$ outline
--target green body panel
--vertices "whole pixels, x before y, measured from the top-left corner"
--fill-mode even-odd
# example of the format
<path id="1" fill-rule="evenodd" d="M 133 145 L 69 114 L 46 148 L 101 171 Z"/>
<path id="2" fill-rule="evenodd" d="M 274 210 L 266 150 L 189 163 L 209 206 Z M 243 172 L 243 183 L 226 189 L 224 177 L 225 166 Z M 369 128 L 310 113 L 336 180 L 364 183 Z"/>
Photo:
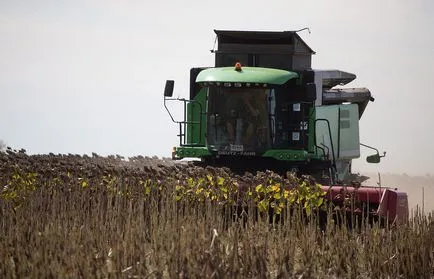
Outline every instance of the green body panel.
<path id="1" fill-rule="evenodd" d="M 184 158 L 199 158 L 211 155 L 211 154 L 207 148 L 205 147 L 176 147 L 176 152 L 175 150 L 176 157 L 181 159 Z"/>
<path id="2" fill-rule="evenodd" d="M 270 157 L 278 160 L 287 161 L 305 161 L 308 159 L 317 158 L 317 156 L 313 154 L 308 153 L 306 150 L 301 150 L 279 149 L 270 149 L 265 152 L 262 156 L 263 157 Z"/>
<path id="3" fill-rule="evenodd" d="M 312 153 L 314 152 L 316 153 L 315 143 L 315 139 L 314 134 L 315 136 L 315 130 L 314 128 L 316 116 L 315 112 L 315 108 L 314 107 L 310 109 L 309 110 L 309 116 L 310 114 L 308 125 L 308 136 L 309 134 L 308 143 L 308 152 Z"/>
<path id="4" fill-rule="evenodd" d="M 317 107 L 316 110 L 316 119 L 327 119 L 330 126 L 330 132 L 329 131 L 327 123 L 319 120 L 316 124 L 316 140 L 317 144 L 327 147 L 331 153 L 333 144 L 334 156 L 336 160 L 343 159 L 352 159 L 360 157 L 359 134 L 359 113 L 357 104 L 341 104 L 339 105 L 332 105 Z M 330 139 L 330 133 L 331 131 L 331 142 Z"/>
<path id="5" fill-rule="evenodd" d="M 335 159 L 336 167 L 336 179 L 345 180 L 350 172 L 350 166 L 351 160 L 360 157 L 359 124 L 359 110 L 357 104 L 338 104 L 334 105 L 321 106 L 316 108 L 316 119 L 327 119 L 330 126 L 330 132 L 326 121 L 317 121 L 315 128 L 316 128 L 316 143 L 329 151 L 329 160 Z"/>
<path id="6" fill-rule="evenodd" d="M 359 110 L 357 104 L 346 104 L 339 106 L 339 126 L 338 159 L 354 159 L 360 157 L 360 150 L 359 127 Z"/>
<path id="7" fill-rule="evenodd" d="M 187 103 L 186 114 L 187 123 L 186 126 L 186 145 L 192 145 L 205 146 L 205 138 L 207 121 L 205 111 L 206 113 L 206 101 L 207 89 L 203 87 L 199 92 L 194 99 L 194 102 Z"/>
<path id="8" fill-rule="evenodd" d="M 303 150 L 276 149 L 271 149 L 266 151 L 263 155 L 258 155 L 258 157 L 268 157 L 283 161 L 305 161 L 309 159 L 321 159 L 321 157 Z M 200 158 L 212 155 L 210 151 L 205 147 L 176 147 L 176 152 L 175 150 L 176 158 L 180 159 L 185 158 Z"/>
<path id="9" fill-rule="evenodd" d="M 195 81 L 199 83 L 204 82 L 230 82 L 253 83 L 263 83 L 268 84 L 281 85 L 285 83 L 289 80 L 294 78 L 298 78 L 298 74 L 294 72 L 276 69 L 255 67 L 243 67 L 241 71 L 236 71 L 234 67 L 223 67 L 219 68 L 212 68 L 206 69 L 200 72 Z"/>

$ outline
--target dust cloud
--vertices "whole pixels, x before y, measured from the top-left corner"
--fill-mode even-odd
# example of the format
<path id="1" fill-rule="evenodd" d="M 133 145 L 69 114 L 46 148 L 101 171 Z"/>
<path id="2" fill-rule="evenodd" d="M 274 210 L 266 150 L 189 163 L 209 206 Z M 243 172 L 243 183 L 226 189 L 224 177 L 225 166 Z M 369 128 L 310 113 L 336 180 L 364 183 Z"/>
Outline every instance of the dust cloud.
<path id="1" fill-rule="evenodd" d="M 411 176 L 406 174 L 380 173 L 381 182 L 381 186 L 395 188 L 408 194 L 409 204 L 410 210 L 418 208 L 422 210 L 423 209 L 425 213 L 429 212 L 434 211 L 434 176 L 429 175 L 423 176 Z M 378 173 L 362 173 L 371 178 L 364 182 L 363 185 L 372 186 L 377 186 L 380 180 Z"/>

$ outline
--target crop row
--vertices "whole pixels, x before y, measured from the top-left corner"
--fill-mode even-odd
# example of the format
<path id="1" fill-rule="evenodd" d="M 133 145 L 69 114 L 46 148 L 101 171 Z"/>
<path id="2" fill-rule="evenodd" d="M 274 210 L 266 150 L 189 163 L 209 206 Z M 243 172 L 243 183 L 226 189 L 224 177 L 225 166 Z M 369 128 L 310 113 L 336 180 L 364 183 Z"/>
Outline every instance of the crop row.
<path id="1" fill-rule="evenodd" d="M 303 213 L 312 213 L 324 205 L 323 195 L 315 182 L 307 177 L 298 178 L 289 173 L 285 178 L 270 172 L 237 176 L 223 168 L 200 168 L 186 164 L 172 164 L 148 158 L 136 158 L 129 162 L 116 158 L 45 155 L 31 156 L 21 153 L 0 153 L 0 217 L 0 278 L 107 278 L 114 277 L 137 278 L 311 278 L 427 278 L 434 276 L 434 246 L 432 239 L 434 232 L 434 217 L 430 214 L 423 216 L 417 213 L 406 223 L 392 229 L 367 226 L 355 231 L 328 223 L 326 230 L 320 230 L 314 221 L 316 214 L 309 214 L 312 222 L 304 223 L 305 214 L 279 214 L 286 208 L 304 208 Z M 273 215 L 281 215 L 279 224 L 270 224 L 268 217 L 270 207 Z M 233 207 L 243 209 L 234 216 L 243 216 L 243 223 L 234 217 Z M 256 216 L 250 213 L 256 210 L 263 214 Z"/>

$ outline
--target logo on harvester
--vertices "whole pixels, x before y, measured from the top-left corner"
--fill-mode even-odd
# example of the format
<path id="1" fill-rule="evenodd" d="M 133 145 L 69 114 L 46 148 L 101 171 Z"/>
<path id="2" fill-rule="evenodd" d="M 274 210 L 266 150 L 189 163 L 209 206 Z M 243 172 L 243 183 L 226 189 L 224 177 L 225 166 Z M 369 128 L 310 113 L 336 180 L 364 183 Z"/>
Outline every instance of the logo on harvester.
<path id="1" fill-rule="evenodd" d="M 217 153 L 218 155 L 222 155 L 239 156 L 254 156 L 257 154 L 253 151 L 245 151 L 240 152 L 232 151 L 226 151 L 222 150 L 224 151 L 218 151 Z"/>
<path id="2" fill-rule="evenodd" d="M 216 153 L 219 155 L 240 156 L 254 156 L 257 154 L 253 151 L 244 151 L 244 147 L 243 145 L 231 144 L 228 146 L 223 150 L 220 150 Z"/>

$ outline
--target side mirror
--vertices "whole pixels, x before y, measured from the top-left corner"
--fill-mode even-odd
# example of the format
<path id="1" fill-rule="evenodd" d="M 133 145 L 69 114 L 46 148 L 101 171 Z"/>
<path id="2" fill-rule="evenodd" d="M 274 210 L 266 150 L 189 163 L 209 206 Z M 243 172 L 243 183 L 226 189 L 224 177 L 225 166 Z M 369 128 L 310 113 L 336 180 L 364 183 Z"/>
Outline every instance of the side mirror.
<path id="1" fill-rule="evenodd" d="M 378 152 L 377 150 L 377 153 L 369 156 L 368 155 L 366 159 L 368 163 L 379 163 L 381 159 L 381 158 L 386 156 L 386 152 L 383 152 L 383 155 L 380 156 Z"/>
<path id="2" fill-rule="evenodd" d="M 380 163 L 381 158 L 379 154 L 377 153 L 378 154 L 374 154 L 369 156 L 368 155 L 366 159 L 368 163 Z"/>
<path id="3" fill-rule="evenodd" d="M 315 101 L 317 97 L 316 90 L 316 84 L 314 83 L 307 83 L 306 86 L 306 95 L 307 101 Z"/>
<path id="4" fill-rule="evenodd" d="M 166 82 L 164 92 L 164 97 L 172 97 L 174 88 L 174 80 L 166 80 Z"/>
<path id="5" fill-rule="evenodd" d="M 362 143 L 359 144 L 362 146 L 376 151 L 376 154 L 374 154 L 369 156 L 368 155 L 366 159 L 368 163 L 380 163 L 381 158 L 386 156 L 386 152 L 383 152 L 383 155 L 380 155 L 378 149 L 375 148 L 364 144 Z"/>

